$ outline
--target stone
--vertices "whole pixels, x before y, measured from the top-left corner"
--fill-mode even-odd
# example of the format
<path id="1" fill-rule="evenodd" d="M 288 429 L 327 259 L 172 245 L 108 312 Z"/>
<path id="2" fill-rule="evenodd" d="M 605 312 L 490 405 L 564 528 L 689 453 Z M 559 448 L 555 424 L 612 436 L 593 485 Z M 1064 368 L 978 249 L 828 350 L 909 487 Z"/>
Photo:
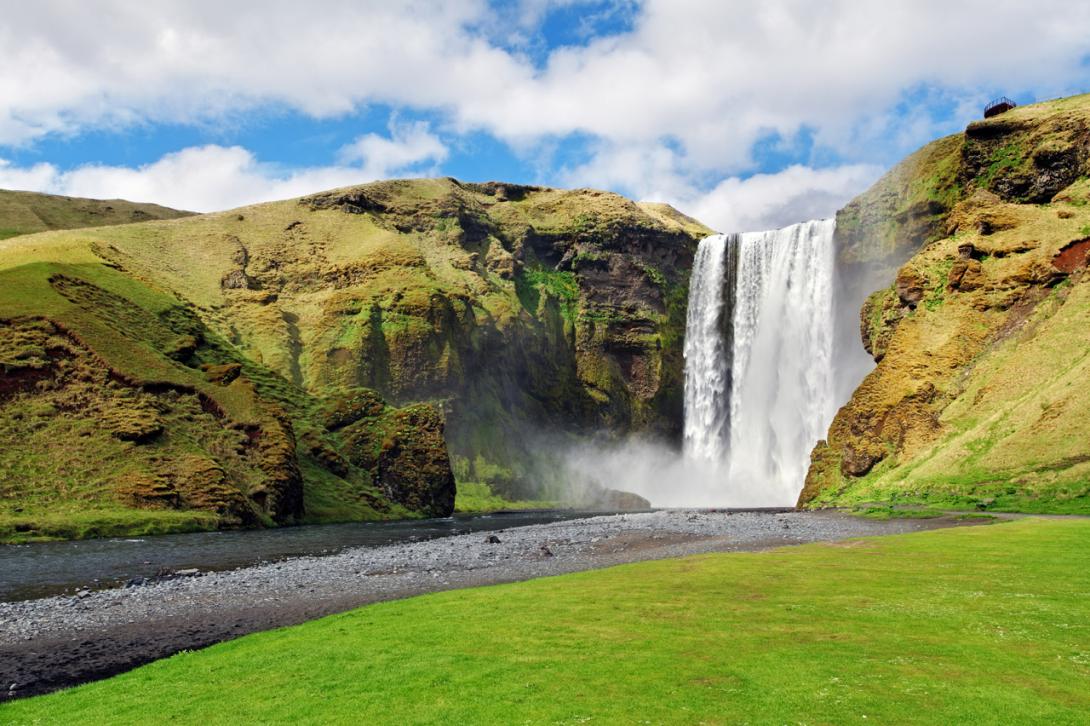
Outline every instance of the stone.
<path id="1" fill-rule="evenodd" d="M 904 306 L 914 309 L 924 296 L 927 279 L 910 267 L 906 266 L 899 272 L 895 282 L 895 288 L 898 298 Z"/>
<path id="2" fill-rule="evenodd" d="M 1065 273 L 1071 273 L 1086 267 L 1090 258 L 1090 238 L 1085 238 L 1068 243 L 1054 256 L 1052 263 L 1055 268 Z"/>
<path id="3" fill-rule="evenodd" d="M 609 511 L 645 511 L 651 509 L 651 505 L 648 499 L 633 493 L 614 489 L 605 489 L 596 491 L 589 505 L 593 509 Z"/>

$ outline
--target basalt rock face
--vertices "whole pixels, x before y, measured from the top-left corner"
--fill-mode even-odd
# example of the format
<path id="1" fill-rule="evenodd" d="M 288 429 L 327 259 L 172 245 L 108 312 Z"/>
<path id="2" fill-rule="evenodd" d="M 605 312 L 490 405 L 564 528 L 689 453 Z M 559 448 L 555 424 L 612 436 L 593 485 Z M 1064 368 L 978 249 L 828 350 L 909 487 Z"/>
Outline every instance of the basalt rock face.
<path id="1" fill-rule="evenodd" d="M 920 151 L 840 213 L 846 221 L 839 249 L 846 275 L 856 274 L 861 266 L 900 263 L 884 287 L 864 300 L 860 321 L 863 346 L 877 364 L 835 418 L 827 439 L 816 446 L 800 504 L 820 505 L 875 501 L 927 502 L 959 506 L 1057 511 L 1088 511 L 1090 419 L 1085 416 L 1090 396 L 1081 382 L 1090 371 L 1090 287 L 1086 273 L 1090 241 L 1090 97 L 1077 97 L 1018 109 L 969 126 L 965 134 L 941 140 Z"/>

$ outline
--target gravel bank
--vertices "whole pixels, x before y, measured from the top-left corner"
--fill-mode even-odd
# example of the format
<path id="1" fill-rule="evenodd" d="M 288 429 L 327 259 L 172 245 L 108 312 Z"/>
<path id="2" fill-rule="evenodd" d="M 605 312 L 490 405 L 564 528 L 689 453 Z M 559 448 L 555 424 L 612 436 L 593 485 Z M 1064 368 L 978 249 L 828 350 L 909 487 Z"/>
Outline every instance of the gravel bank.
<path id="1" fill-rule="evenodd" d="M 198 648 L 251 632 L 293 624 L 373 602 L 450 589 L 528 579 L 643 560 L 719 551 L 754 550 L 784 545 L 928 529 L 952 524 L 945 520 L 869 520 L 829 513 L 735 513 L 674 510 L 598 517 L 507 529 L 494 533 L 497 543 L 482 533 L 379 547 L 352 549 L 335 555 L 299 558 L 224 572 L 198 574 L 131 587 L 11 603 L 0 603 L 0 700 L 35 694 L 115 674 L 184 649 Z"/>

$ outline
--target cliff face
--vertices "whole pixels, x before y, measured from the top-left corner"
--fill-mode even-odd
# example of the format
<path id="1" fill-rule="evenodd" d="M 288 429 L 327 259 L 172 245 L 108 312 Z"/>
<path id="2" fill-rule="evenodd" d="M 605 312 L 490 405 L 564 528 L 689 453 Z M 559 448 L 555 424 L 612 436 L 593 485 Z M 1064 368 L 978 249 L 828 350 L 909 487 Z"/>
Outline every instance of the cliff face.
<path id="1" fill-rule="evenodd" d="M 800 503 L 814 505 L 893 501 L 1049 511 L 1084 511 L 1088 506 L 1090 419 L 1085 416 L 1090 397 L 1081 383 L 1090 363 L 1090 290 L 1085 273 L 1090 236 L 1090 99 L 1084 96 L 1021 108 L 969 126 L 965 134 L 936 141 L 913 156 L 838 214 L 840 262 L 845 279 L 869 279 L 859 271 L 888 269 L 892 284 L 867 297 L 859 320 L 863 344 L 877 364 L 834 419 L 827 441 L 817 445 Z"/>
<path id="2" fill-rule="evenodd" d="M 319 397 L 300 390 L 271 370 L 245 357 L 208 327 L 176 297 L 103 264 L 78 259 L 79 248 L 44 250 L 36 245 L 25 251 L 36 257 L 65 257 L 69 262 L 33 262 L 0 271 L 0 540 L 109 535 L 356 518 L 361 519 L 448 514 L 453 506 L 454 488 L 437 409 L 427 405 L 395 410 L 369 391 L 367 408 L 353 407 L 360 393 L 345 389 Z M 329 421 L 326 411 L 343 412 Z"/>
<path id="3" fill-rule="evenodd" d="M 593 427 L 619 435 L 636 429 L 675 435 L 682 425 L 682 344 L 689 269 L 697 242 L 709 230 L 664 205 L 639 205 L 612 194 L 436 179 L 377 183 L 221 213 L 168 221 L 18 237 L 0 243 L 0 432 L 10 444 L 0 459 L 7 480 L 0 536 L 72 534 L 71 521 L 85 522 L 75 534 L 142 529 L 449 514 L 455 485 L 448 445 L 458 474 L 512 496 L 533 492 L 537 434 L 562 429 L 571 437 Z M 22 443 L 16 434 L 29 421 L 42 440 Z M 62 440 L 75 447 L 58 461 L 47 442 Z"/>
<path id="4" fill-rule="evenodd" d="M 398 404 L 427 400 L 442 404 L 447 414 L 447 439 L 461 475 L 510 495 L 537 494 L 529 468 L 538 432 L 561 428 L 574 434 L 589 426 L 619 433 L 647 428 L 668 435 L 680 428 L 682 413 L 682 343 L 689 268 L 697 242 L 708 230 L 667 207 L 636 204 L 619 196 L 590 190 L 568 191 L 500 184 L 465 184 L 449 179 L 382 182 L 148 228 L 139 237 L 115 235 L 95 248 L 103 257 L 141 277 L 180 292 L 193 303 L 202 319 L 246 354 L 306 391 L 316 393 L 363 386 Z"/>

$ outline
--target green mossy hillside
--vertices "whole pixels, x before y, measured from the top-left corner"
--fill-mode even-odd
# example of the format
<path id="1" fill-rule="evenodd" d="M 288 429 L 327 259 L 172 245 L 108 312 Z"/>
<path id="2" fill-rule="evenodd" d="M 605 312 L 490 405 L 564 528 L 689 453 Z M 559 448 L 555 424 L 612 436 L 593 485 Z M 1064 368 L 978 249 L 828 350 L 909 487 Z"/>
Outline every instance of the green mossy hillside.
<path id="1" fill-rule="evenodd" d="M 38 262 L 0 270 L 0 541 L 123 535 L 319 521 L 446 514 L 452 510 L 454 493 L 438 410 L 424 405 L 426 425 L 381 402 L 356 429 L 356 444 L 377 447 L 393 435 L 398 447 L 373 463 L 354 462 L 339 434 L 324 423 L 318 412 L 351 395 L 332 391 L 319 400 L 245 357 L 211 331 L 176 298 L 102 264 Z"/>
<path id="2" fill-rule="evenodd" d="M 20 191 L 0 190 L 0 239 L 50 230 L 106 226 L 162 219 L 173 219 L 194 214 L 147 203 L 135 203 L 123 200 L 98 200 L 77 198 Z"/>
<path id="3" fill-rule="evenodd" d="M 688 273 L 697 241 L 710 231 L 664 204 L 639 204 L 604 192 L 425 179 L 374 183 L 220 213 L 108 227 L 48 232 L 0 240 L 0 427 L 8 447 L 0 459 L 6 488 L 0 509 L 0 536 L 6 539 L 449 514 L 455 502 L 448 447 L 465 463 L 463 478 L 506 500 L 555 499 L 560 490 L 541 478 L 540 432 L 647 431 L 676 436 L 682 423 L 682 346 Z M 20 434 L 30 421 L 34 435 Z"/>
<path id="4" fill-rule="evenodd" d="M 859 320 L 864 344 L 878 364 L 835 418 L 826 441 L 818 444 L 800 502 L 811 506 L 854 505 L 876 502 L 1019 511 L 1090 513 L 1090 394 L 1084 382 L 1090 373 L 1090 277 L 1087 272 L 1090 237 L 1090 97 L 1082 96 L 1017 109 L 970 125 L 964 135 L 941 140 L 914 155 L 900 169 L 849 205 L 842 215 L 870 218 L 846 229 L 849 253 L 863 259 L 872 247 L 875 260 L 893 245 L 918 245 L 909 259 L 896 271 L 892 285 L 869 296 Z M 925 225 L 910 229 L 900 212 L 930 198 L 937 200 Z"/>
<path id="5" fill-rule="evenodd" d="M 397 405 L 433 400 L 445 409 L 450 450 L 471 462 L 468 481 L 481 481 L 508 498 L 554 497 L 537 474 L 538 431 L 604 431 L 617 435 L 637 429 L 675 437 L 681 427 L 683 378 L 682 343 L 689 268 L 698 240 L 710 231 L 664 204 L 637 204 L 617 195 L 591 190 L 571 191 L 493 183 L 468 185 L 449 178 L 382 182 L 180 220 L 25 238 L 37 255 L 88 254 L 186 300 L 203 323 L 244 355 L 312 396 L 364 386 Z"/>

